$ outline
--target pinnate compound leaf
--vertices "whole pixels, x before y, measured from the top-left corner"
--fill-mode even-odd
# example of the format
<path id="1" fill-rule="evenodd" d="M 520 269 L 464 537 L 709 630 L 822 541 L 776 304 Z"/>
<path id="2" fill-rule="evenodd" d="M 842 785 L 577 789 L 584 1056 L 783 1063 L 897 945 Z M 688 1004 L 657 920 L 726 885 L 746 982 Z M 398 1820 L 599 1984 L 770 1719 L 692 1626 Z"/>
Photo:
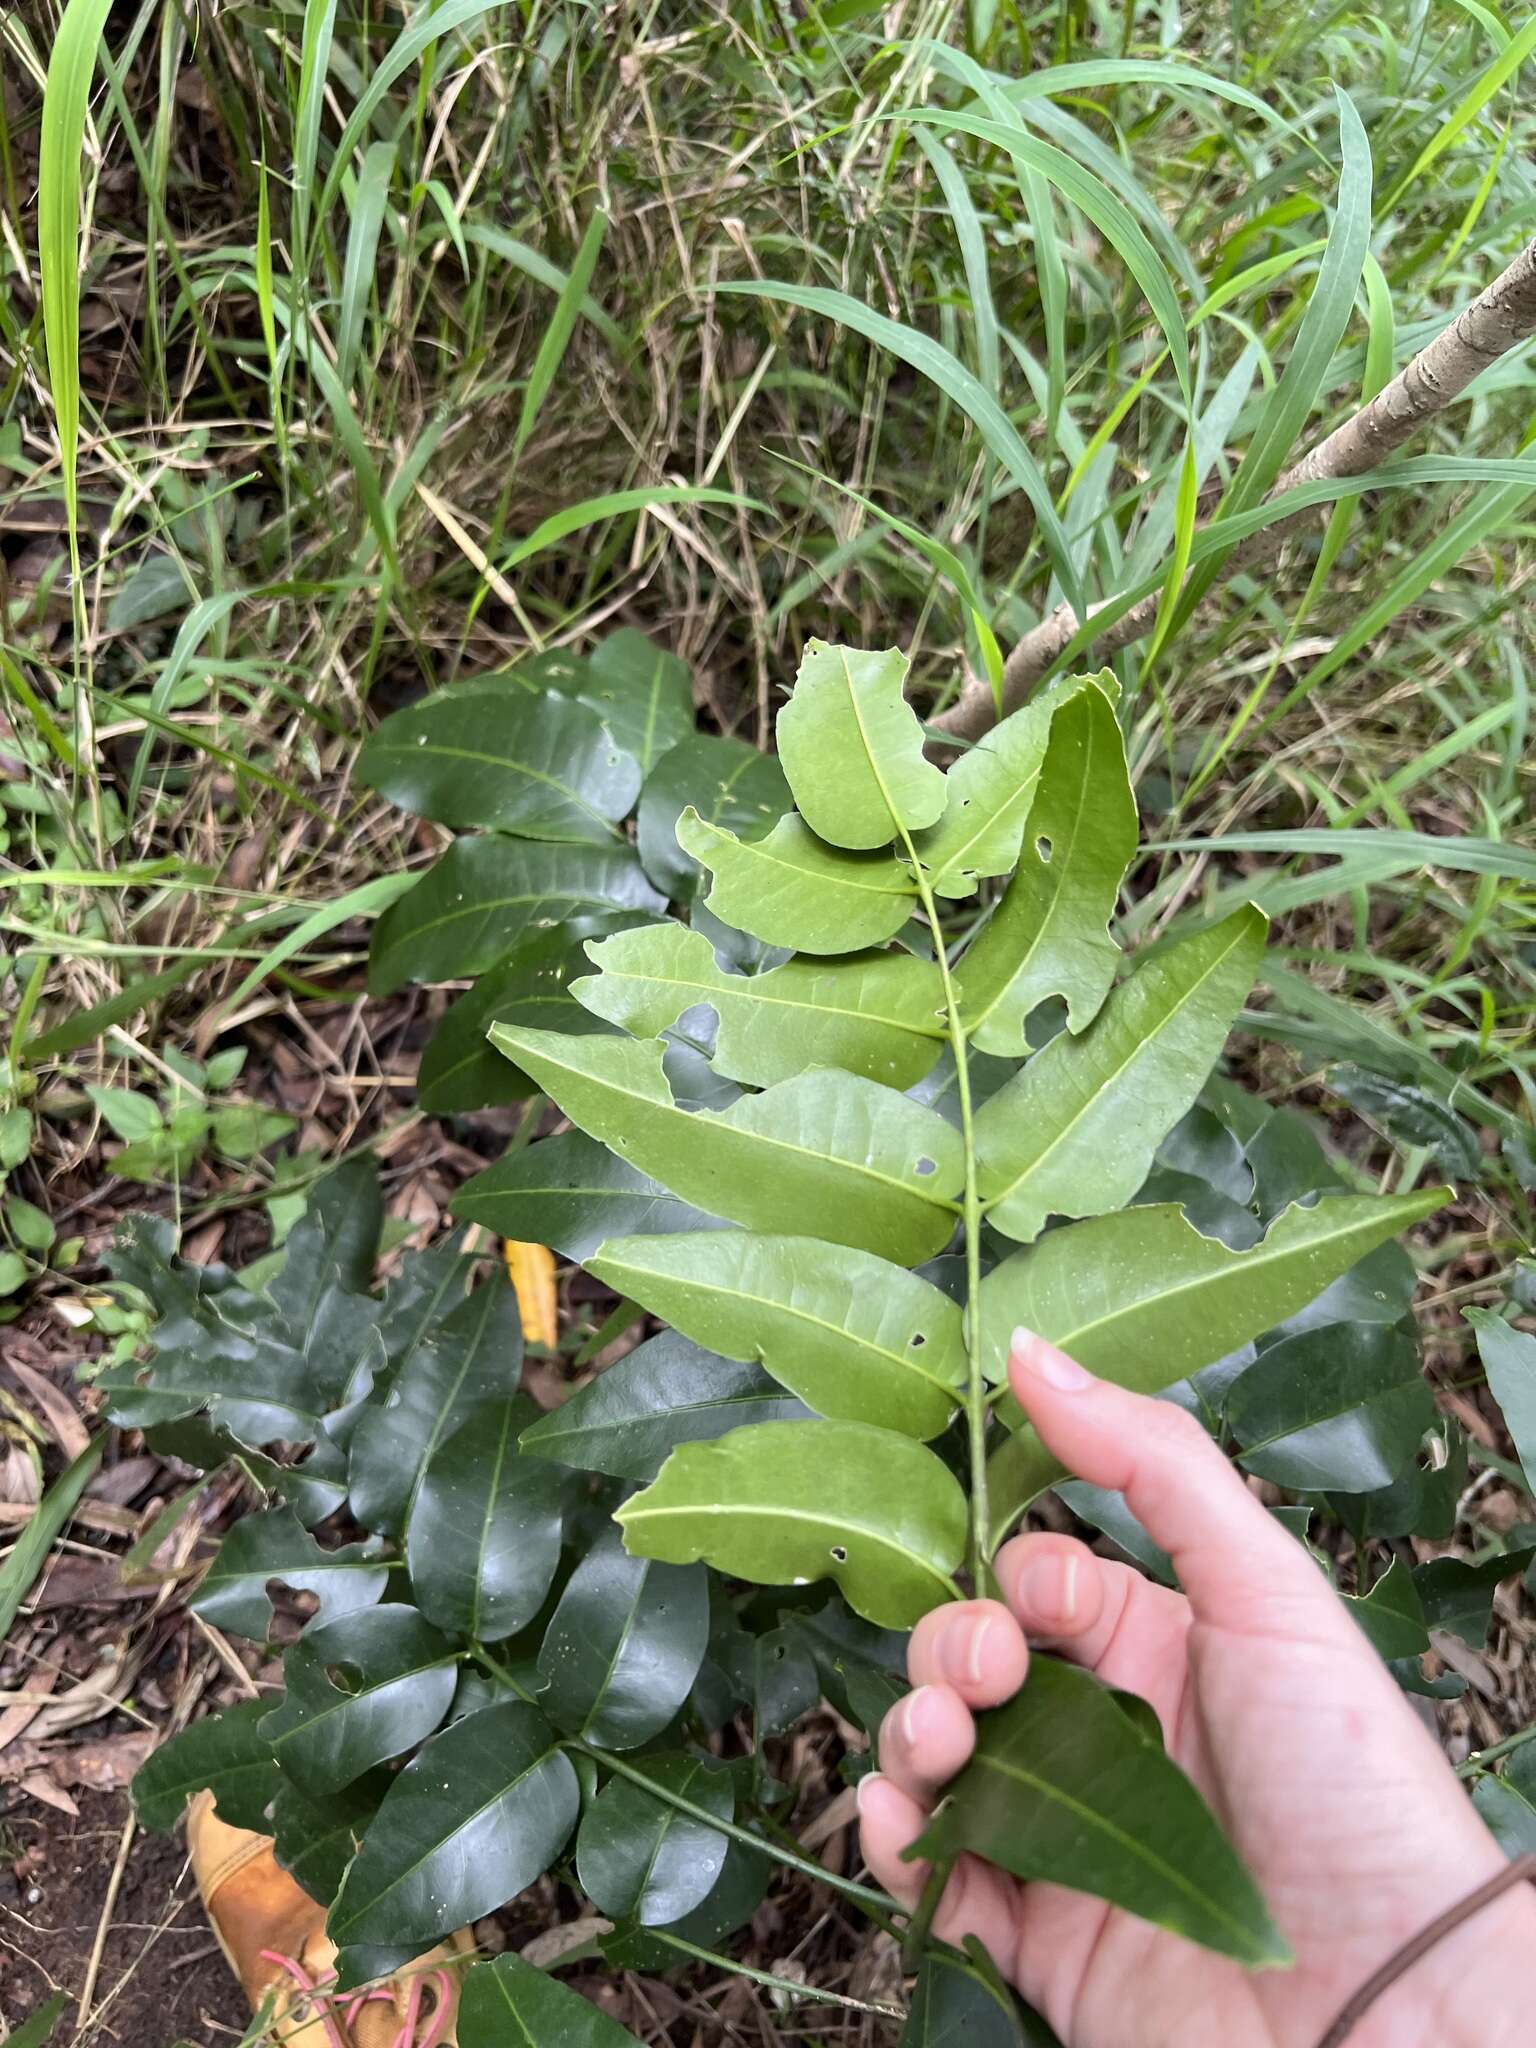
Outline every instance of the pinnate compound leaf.
<path id="1" fill-rule="evenodd" d="M 454 1210 L 461 1218 L 487 1226 L 505 1239 L 546 1243 L 571 1261 L 583 1261 L 610 1235 L 653 1234 L 710 1227 L 720 1219 L 685 1202 L 581 1130 L 554 1136 L 516 1152 L 471 1179 L 454 1196 Z"/>
<path id="2" fill-rule="evenodd" d="M 534 937 L 485 974 L 447 1010 L 423 1052 L 417 1075 L 418 1106 L 434 1114 L 476 1109 L 521 1100 L 535 1092 L 534 1084 L 489 1044 L 486 1034 L 490 1023 L 502 1020 L 575 1033 L 604 1030 L 606 1025 L 572 997 L 570 983 L 585 970 L 586 957 L 580 937 L 564 925 Z"/>
<path id="3" fill-rule="evenodd" d="M 512 2048 L 512 2044 L 536 2044 L 542 2048 L 639 2048 L 637 2037 L 575 1991 L 514 1953 L 476 1964 L 465 1977 L 457 2029 L 459 2048 Z"/>
<path id="4" fill-rule="evenodd" d="M 499 1273 L 457 1306 L 417 1343 L 399 1367 L 383 1402 L 370 1403 L 357 1422 L 349 1447 L 348 1486 L 354 1516 L 366 1527 L 393 1536 L 404 1532 L 423 1472 L 438 1444 L 483 1403 L 509 1398 L 519 1384 L 523 1353 L 523 1335 L 516 1297 L 504 1273 Z"/>
<path id="5" fill-rule="evenodd" d="M 1080 1038 L 1063 1030 L 982 1108 L 975 1120 L 980 1189 L 989 1222 L 1018 1241 L 1031 1242 L 1051 1215 L 1083 1217 L 1118 1209 L 1133 1198 L 1149 1171 L 1158 1142 L 1193 1104 L 1254 980 L 1268 922 L 1256 907 L 1248 906 L 1206 931 L 1199 932 L 1146 961 L 1112 995 Z"/>
<path id="6" fill-rule="evenodd" d="M 676 823 L 678 845 L 712 875 L 705 906 L 724 923 L 772 945 L 818 955 L 840 954 L 882 944 L 900 930 L 916 908 L 917 892 L 910 868 L 884 852 L 858 854 L 826 845 L 794 812 L 783 817 L 765 837 L 747 843 L 722 826 L 707 823 L 690 806 Z"/>
<path id="7" fill-rule="evenodd" d="M 310 1627 L 285 1657 L 286 1698 L 262 1721 L 262 1731 L 282 1769 L 305 1791 L 321 1795 L 342 1788 L 373 1767 L 403 1753 L 432 1733 L 448 1710 L 456 1681 L 456 1657 L 449 1643 L 411 1607 L 386 1604 Z"/>
<path id="8" fill-rule="evenodd" d="M 1536 1490 L 1536 1335 L 1516 1330 L 1503 1316 L 1487 1308 L 1468 1308 L 1464 1317 L 1475 1332 L 1479 1355 L 1490 1390 L 1498 1404 L 1531 1490 Z"/>
<path id="9" fill-rule="evenodd" d="M 960 963 L 961 1012 L 971 1041 L 984 1051 L 1019 1057 L 1025 1050 L 1024 1026 L 1031 1011 L 1050 995 L 1066 1000 L 1070 1029 L 1081 1032 L 1096 1013 L 1114 978 L 1119 952 L 1107 933 L 1123 876 L 1137 845 L 1137 816 L 1115 709 L 1097 686 L 1068 698 L 1055 713 L 1034 804 L 1026 827 L 1020 864 L 1000 903 Z"/>
<path id="10" fill-rule="evenodd" d="M 779 713 L 776 733 L 780 759 L 800 814 L 821 840 L 838 847 L 863 851 L 887 846 L 900 834 L 933 825 L 945 807 L 945 779 L 942 771 L 924 758 L 922 726 L 902 694 L 908 662 L 900 650 L 871 651 L 843 648 L 813 639 L 806 644 L 790 701 Z"/>
<path id="11" fill-rule="evenodd" d="M 493 1026 L 492 1041 L 531 1073 L 570 1119 L 687 1202 L 713 1209 L 749 1229 L 796 1231 L 879 1252 L 902 1264 L 915 1264 L 939 1251 L 955 1227 L 954 1195 L 964 1177 L 960 1136 L 936 1114 L 872 1082 L 829 1070 L 813 1072 L 742 1098 L 720 1113 L 684 1111 L 675 1103 L 663 1073 L 661 1043 L 570 1036 Z"/>
<path id="12" fill-rule="evenodd" d="M 355 770 L 362 781 L 406 810 L 455 827 L 486 827 L 535 839 L 609 844 L 616 840 L 614 821 L 626 817 L 641 789 L 641 764 L 618 746 L 597 715 L 579 703 L 552 694 L 536 697 L 506 688 L 467 685 L 439 691 L 387 717 L 363 747 Z"/>
<path id="13" fill-rule="evenodd" d="M 469 1715 L 436 1735 L 393 1781 L 347 1874 L 327 1922 L 327 1932 L 341 1950 L 340 1969 L 346 1982 L 348 1950 L 385 1948 L 410 1955 L 500 1906 L 538 1878 L 562 1851 L 575 1822 L 580 1797 L 574 1768 L 537 1707 L 509 1701 Z"/>
<path id="14" fill-rule="evenodd" d="M 952 1577 L 964 1550 L 967 1519 L 965 1498 L 954 1476 L 934 1454 L 905 1436 L 864 1424 L 812 1421 L 761 1424 L 676 1450 L 653 1483 L 615 1513 L 630 1552 L 681 1564 L 701 1560 L 733 1576 L 768 1585 L 801 1584 L 830 1576 L 857 1613 L 885 1628 L 910 1628 L 922 1614 L 958 1596 Z"/>
<path id="15" fill-rule="evenodd" d="M 156 1832 L 166 1832 L 181 1820 L 189 1797 L 206 1788 L 213 1790 L 218 1817 L 233 1827 L 267 1831 L 267 1811 L 279 1788 L 279 1774 L 269 1746 L 256 1725 L 270 1711 L 271 1699 L 244 1700 L 194 1723 L 160 1745 L 134 1776 L 131 1794 L 139 1825 Z"/>
<path id="16" fill-rule="evenodd" d="M 1003 1262 L 982 1283 L 982 1336 L 990 1377 L 1003 1377 L 1011 1331 L 1021 1326 L 1044 1336 L 1102 1376 L 1146 1394 L 1158 1392 L 1228 1355 L 1286 1318 L 1372 1249 L 1445 1205 L 1451 1191 L 1437 1188 L 1397 1197 L 1339 1196 L 1285 1210 L 1253 1248 L 1239 1253 L 1195 1230 L 1176 1205 L 1151 1206 L 1061 1227 Z M 1035 1494 L 1063 1474 L 1030 1428 L 1020 1429 L 994 1452 L 988 1466 L 1002 1530 Z M 1020 1412 L 1008 1396 L 1002 1408 L 1016 1422 Z"/>
<path id="17" fill-rule="evenodd" d="M 522 1451 L 582 1470 L 642 1481 L 654 1478 L 670 1452 L 682 1443 L 715 1439 L 733 1429 L 759 1422 L 805 1418 L 809 1411 L 757 1366 L 718 1356 L 673 1331 L 665 1331 L 641 1345 L 522 1433 Z"/>
<path id="18" fill-rule="evenodd" d="M 690 808 L 707 824 L 725 827 L 749 840 L 766 833 L 793 805 L 779 759 L 735 739 L 692 733 L 657 759 L 642 789 L 637 814 L 637 844 L 644 870 L 660 890 L 676 900 L 691 900 L 699 883 L 699 864 L 678 845 L 675 827 L 684 810 Z"/>
<path id="19" fill-rule="evenodd" d="M 1367 1492 L 1392 1483 L 1408 1464 L 1435 1417 L 1434 1399 L 1420 1369 L 1417 1347 L 1410 1332 L 1399 1325 L 1345 1323 L 1288 1337 L 1270 1346 L 1231 1384 L 1225 1416 L 1241 1448 L 1241 1461 L 1247 1470 L 1294 1490 Z"/>
<path id="20" fill-rule="evenodd" d="M 739 1082 L 765 1087 L 817 1067 L 839 1067 L 903 1092 L 923 1077 L 939 1058 L 944 1034 L 942 979 L 936 963 L 898 952 L 857 954 L 834 960 L 795 959 L 759 974 L 725 973 L 703 933 L 674 923 L 636 928 L 587 945 L 588 956 L 600 972 L 572 983 L 572 995 L 588 1010 L 639 1037 L 657 1037 L 693 1007 L 707 1004 L 720 1020 L 712 1064 L 717 1072 Z"/>
<path id="21" fill-rule="evenodd" d="M 1089 1894 L 1250 1966 L 1284 1963 L 1289 1953 L 1256 1888 L 1198 1791 L 1167 1756 L 1138 1701 L 1134 1712 L 1088 1672 L 1051 1658 L 1037 1655 L 1024 1686 L 1010 1703 L 979 1718 L 977 1750 L 913 1851 L 931 1859 L 972 1851 L 1024 1880 L 1044 1879 Z"/>
<path id="22" fill-rule="evenodd" d="M 406 1532 L 406 1555 L 413 1590 L 424 1617 L 440 1629 L 488 1642 L 500 1641 L 526 1625 L 537 1613 L 552 1582 L 560 1557 L 564 1496 L 562 1476 L 548 1464 L 519 1457 L 518 1435 L 540 1412 L 527 1395 L 478 1404 L 452 1433 L 441 1438 L 425 1463 Z"/>
<path id="23" fill-rule="evenodd" d="M 538 1661 L 543 1684 L 540 1703 L 559 1725 L 607 1750 L 633 1749 L 661 1732 L 683 1705 L 703 1660 L 709 1633 L 709 1593 L 703 1566 L 660 1563 L 627 1552 L 616 1528 L 606 1529 L 574 1570 L 546 1630 Z"/>
<path id="24" fill-rule="evenodd" d="M 700 1232 L 681 1237 L 610 1239 L 587 1270 L 693 1339 L 731 1358 L 758 1363 L 819 1414 L 838 1420 L 872 1422 L 918 1439 L 935 1437 L 948 1425 L 967 1373 L 962 1318 L 959 1306 L 924 1278 L 865 1252 L 802 1237 Z"/>
<path id="25" fill-rule="evenodd" d="M 374 930 L 369 963 L 369 992 L 382 996 L 409 984 L 482 974 L 527 938 L 571 918 L 625 911 L 660 912 L 665 907 L 627 846 L 605 847 L 488 835 L 460 837 L 425 875 L 382 916 Z"/>
<path id="26" fill-rule="evenodd" d="M 726 1835 L 652 1795 L 628 1778 L 615 1777 L 586 1811 L 577 1837 L 576 1864 L 579 1881 L 600 1912 L 615 1918 L 632 1917 L 642 1926 L 664 1925 L 679 1920 L 705 1901 L 721 1873 L 729 1844 Z M 647 1755 L 642 1766 L 648 1779 L 719 1819 L 732 1820 L 735 1802 L 730 1771 L 710 1757 Z"/>
<path id="27" fill-rule="evenodd" d="M 374 1605 L 382 1598 L 390 1573 L 371 1548 L 358 1543 L 327 1550 L 307 1531 L 292 1508 L 284 1507 L 243 1517 L 224 1538 L 190 1607 L 220 1629 L 257 1640 L 266 1639 L 274 1614 L 266 1586 L 273 1582 L 316 1596 L 320 1622 Z"/>

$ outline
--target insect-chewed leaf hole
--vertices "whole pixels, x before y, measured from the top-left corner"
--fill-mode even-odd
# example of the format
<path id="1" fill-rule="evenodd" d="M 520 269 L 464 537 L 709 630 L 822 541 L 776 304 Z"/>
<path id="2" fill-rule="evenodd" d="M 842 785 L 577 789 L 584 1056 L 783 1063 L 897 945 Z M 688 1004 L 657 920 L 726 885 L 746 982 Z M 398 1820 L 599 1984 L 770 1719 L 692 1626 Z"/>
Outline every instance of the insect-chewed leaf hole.
<path id="1" fill-rule="evenodd" d="M 835 1562 L 842 1563 L 847 1561 L 848 1553 L 846 1547 L 841 1545 L 832 1545 L 830 1551 L 830 1555 Z"/>

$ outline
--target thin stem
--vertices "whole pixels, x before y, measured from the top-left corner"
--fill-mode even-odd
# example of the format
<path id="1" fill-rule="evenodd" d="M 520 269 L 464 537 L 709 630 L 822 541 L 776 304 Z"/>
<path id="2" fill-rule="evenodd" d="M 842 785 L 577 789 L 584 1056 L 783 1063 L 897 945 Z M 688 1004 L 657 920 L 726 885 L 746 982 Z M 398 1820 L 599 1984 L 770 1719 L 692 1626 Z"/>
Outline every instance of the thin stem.
<path id="1" fill-rule="evenodd" d="M 887 1894 L 837 1875 L 815 1862 L 762 1837 L 732 1821 L 726 1821 L 654 1780 L 619 1756 L 574 1737 L 562 1739 L 562 1748 L 587 1757 L 616 1775 L 629 1780 L 658 1800 L 705 1826 L 855 1901 L 888 1933 L 895 1933 L 890 1914 L 901 1910 Z M 477 1644 L 470 1649 L 473 1659 L 498 1683 L 529 1704 L 538 1705 L 538 1698 Z"/>
<path id="2" fill-rule="evenodd" d="M 650 1928 L 645 1932 L 689 1957 L 746 1978 L 769 1989 L 790 1994 L 796 2001 L 820 2003 L 896 2019 L 904 2019 L 907 2015 L 902 2007 L 878 2002 L 871 2002 L 804 1984 L 745 1964 L 710 1950 L 660 1928 Z"/>
<path id="3" fill-rule="evenodd" d="M 1456 1776 L 1463 1778 L 1472 1777 L 1488 1769 L 1493 1763 L 1536 1739 L 1536 1722 L 1483 1749 L 1469 1754 L 1456 1768 Z"/>
<path id="4" fill-rule="evenodd" d="M 949 1042 L 956 1067 L 957 1094 L 965 1156 L 965 1182 L 962 1208 L 968 1290 L 964 1318 L 967 1365 L 966 1409 L 970 1473 L 970 1563 L 973 1591 L 980 1598 L 993 1590 L 989 1554 L 989 1521 L 986 1455 L 989 1397 L 983 1367 L 980 1325 L 981 1297 L 980 1246 L 981 1206 L 977 1179 L 973 1110 L 966 1035 L 959 1014 L 959 1002 L 950 971 L 938 909 L 911 838 L 903 828 L 901 835 L 924 912 L 929 922 L 944 995 Z"/>

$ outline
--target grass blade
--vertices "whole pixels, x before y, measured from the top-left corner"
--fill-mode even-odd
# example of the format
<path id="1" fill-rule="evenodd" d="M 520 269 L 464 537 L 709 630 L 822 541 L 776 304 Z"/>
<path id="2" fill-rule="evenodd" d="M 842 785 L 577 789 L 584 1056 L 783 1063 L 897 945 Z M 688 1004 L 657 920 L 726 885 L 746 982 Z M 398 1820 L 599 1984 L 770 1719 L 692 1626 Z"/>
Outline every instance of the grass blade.
<path id="1" fill-rule="evenodd" d="M 524 395 L 513 447 L 513 465 L 519 460 L 568 347 L 585 296 L 601 250 L 608 223 L 607 213 L 599 206 L 592 213 L 570 273 L 558 297 L 549 322 L 540 342 Z"/>
<path id="2" fill-rule="evenodd" d="M 4 1639 L 42 1570 L 53 1543 L 68 1522 L 80 1498 L 101 1461 L 106 1439 L 100 1436 L 74 1460 L 46 1491 L 0 1569 L 0 1640 Z"/>

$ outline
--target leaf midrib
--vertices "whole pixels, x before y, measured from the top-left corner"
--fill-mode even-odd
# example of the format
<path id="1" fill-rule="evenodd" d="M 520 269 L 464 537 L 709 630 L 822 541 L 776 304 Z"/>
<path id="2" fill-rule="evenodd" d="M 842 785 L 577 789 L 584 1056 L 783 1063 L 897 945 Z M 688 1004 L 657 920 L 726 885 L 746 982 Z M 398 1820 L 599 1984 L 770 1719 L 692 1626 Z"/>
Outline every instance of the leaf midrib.
<path id="1" fill-rule="evenodd" d="M 492 769 L 508 771 L 549 789 L 602 827 L 605 834 L 618 837 L 616 826 L 584 798 L 576 787 L 511 756 L 489 754 L 479 749 L 452 746 L 429 739 L 409 746 L 392 742 L 377 749 L 380 755 L 398 755 L 402 761 L 418 762 L 432 758 L 478 762 Z"/>
<path id="2" fill-rule="evenodd" d="M 778 970 L 772 969 L 760 976 L 721 975 L 713 982 L 667 971 L 641 971 L 604 964 L 600 972 L 617 980 L 654 983 L 707 996 L 720 995 L 724 1000 L 758 1004 L 881 1026 L 917 1037 L 943 1039 L 946 1028 L 937 1022 L 931 1028 L 876 1011 L 851 1008 L 839 1004 L 762 993 L 762 985 L 771 981 Z"/>
<path id="3" fill-rule="evenodd" d="M 762 859 L 768 864 L 782 869 L 802 882 L 833 888 L 850 888 L 881 896 L 917 899 L 915 889 L 900 881 L 893 885 L 884 886 L 856 879 L 851 875 L 831 873 L 800 865 L 773 852 L 767 840 L 743 841 L 728 829 L 706 820 L 696 812 L 701 824 L 740 850 Z M 899 875 L 905 872 L 893 861 Z"/>
<path id="4" fill-rule="evenodd" d="M 846 1516 L 840 1521 L 831 1521 L 825 1516 L 778 1503 L 758 1502 L 733 1508 L 724 1504 L 696 1504 L 622 1511 L 622 1523 L 625 1528 L 651 1521 L 683 1516 L 755 1520 L 759 1519 L 784 1520 L 826 1531 L 835 1538 L 853 1533 L 867 1539 L 871 1544 L 909 1562 L 944 1586 L 947 1598 L 954 1594 L 954 1584 L 947 1570 L 882 1531 Z"/>

